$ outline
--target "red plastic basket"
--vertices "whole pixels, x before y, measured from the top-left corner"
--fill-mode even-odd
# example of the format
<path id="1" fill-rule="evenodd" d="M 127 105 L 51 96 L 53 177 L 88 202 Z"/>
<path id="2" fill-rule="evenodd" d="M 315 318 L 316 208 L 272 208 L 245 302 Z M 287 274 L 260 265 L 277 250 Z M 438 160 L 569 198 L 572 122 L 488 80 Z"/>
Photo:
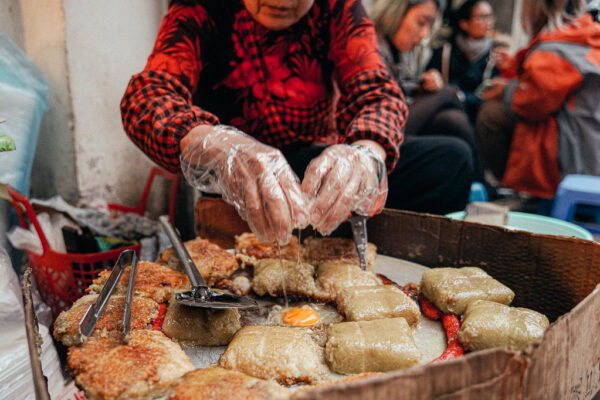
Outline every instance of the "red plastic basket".
<path id="1" fill-rule="evenodd" d="M 100 271 L 113 266 L 121 252 L 128 249 L 133 249 L 139 256 L 140 244 L 102 252 L 85 254 L 73 253 L 59 253 L 52 250 L 40 226 L 35 213 L 27 198 L 7 185 L 7 189 L 17 213 L 22 227 L 28 229 L 23 213 L 25 211 L 29 220 L 33 225 L 39 237 L 43 251 L 40 256 L 27 250 L 28 256 L 36 283 L 43 300 L 52 310 L 54 318 L 63 310 L 70 307 L 73 302 L 84 294 L 86 289 L 98 275 Z M 179 176 L 154 167 L 150 174 L 140 202 L 137 207 L 132 208 L 116 204 L 109 204 L 109 209 L 121 212 L 133 212 L 143 215 L 147 198 L 155 175 L 162 175 L 171 181 L 171 189 L 169 209 L 169 214 L 172 220 Z"/>

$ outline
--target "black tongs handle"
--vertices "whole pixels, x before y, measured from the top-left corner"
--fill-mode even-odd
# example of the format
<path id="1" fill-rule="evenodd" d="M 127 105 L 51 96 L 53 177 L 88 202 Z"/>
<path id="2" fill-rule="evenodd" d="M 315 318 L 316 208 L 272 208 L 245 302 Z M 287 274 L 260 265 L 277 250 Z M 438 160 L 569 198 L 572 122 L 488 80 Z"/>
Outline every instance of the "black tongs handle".
<path id="1" fill-rule="evenodd" d="M 116 262 L 109 277 L 105 283 L 97 299 L 88 309 L 79 324 L 79 334 L 82 341 L 90 337 L 93 332 L 97 322 L 100 317 L 121 276 L 127 265 L 133 265 L 133 263 L 137 263 L 137 257 L 134 250 L 127 250 L 120 253 L 119 257 Z"/>
<path id="2" fill-rule="evenodd" d="M 192 259 L 175 229 L 171 223 L 167 215 L 163 215 L 158 218 L 165 232 L 169 238 L 183 265 L 193 287 L 193 291 L 203 297 L 209 296 L 208 286 L 196 267 Z"/>

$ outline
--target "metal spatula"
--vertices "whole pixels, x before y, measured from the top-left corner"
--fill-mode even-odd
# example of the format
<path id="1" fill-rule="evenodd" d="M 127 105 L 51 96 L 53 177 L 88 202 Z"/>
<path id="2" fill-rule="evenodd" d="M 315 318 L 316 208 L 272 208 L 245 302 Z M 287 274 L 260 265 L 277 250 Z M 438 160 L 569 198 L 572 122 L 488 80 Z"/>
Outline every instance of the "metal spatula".
<path id="1" fill-rule="evenodd" d="M 170 240 L 182 263 L 193 287 L 191 291 L 176 294 L 175 299 L 178 303 L 188 306 L 218 309 L 258 307 L 258 303 L 253 299 L 246 296 L 240 296 L 217 292 L 210 290 L 199 272 L 177 233 L 171 223 L 168 216 L 164 215 L 159 217 L 160 222 Z"/>
<path id="2" fill-rule="evenodd" d="M 360 215 L 354 214 L 347 219 L 350 223 L 353 235 L 354 243 L 356 247 L 359 260 L 362 270 L 367 270 L 367 251 L 368 247 L 367 226 L 367 221 L 368 217 Z"/>

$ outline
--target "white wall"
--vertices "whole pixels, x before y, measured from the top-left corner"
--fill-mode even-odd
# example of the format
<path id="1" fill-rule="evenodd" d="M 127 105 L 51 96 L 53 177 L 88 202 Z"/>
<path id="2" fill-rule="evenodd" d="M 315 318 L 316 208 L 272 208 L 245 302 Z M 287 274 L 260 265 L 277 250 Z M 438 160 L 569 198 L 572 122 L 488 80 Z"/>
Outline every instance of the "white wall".
<path id="1" fill-rule="evenodd" d="M 24 36 L 21 13 L 20 0 L 2 0 L 0 3 L 0 31 L 10 38 L 20 47 L 24 50 Z"/>
<path id="2" fill-rule="evenodd" d="M 112 201 L 133 205 L 137 202 L 148 172 L 152 164 L 132 143 L 126 136 L 122 127 L 119 107 L 120 101 L 131 75 L 141 71 L 152 49 L 160 23 L 166 9 L 165 1 L 131 0 L 127 1 L 113 0 L 95 1 L 63 0 L 66 25 L 67 61 L 72 100 L 73 114 L 76 173 L 80 197 L 83 202 L 99 197 Z"/>

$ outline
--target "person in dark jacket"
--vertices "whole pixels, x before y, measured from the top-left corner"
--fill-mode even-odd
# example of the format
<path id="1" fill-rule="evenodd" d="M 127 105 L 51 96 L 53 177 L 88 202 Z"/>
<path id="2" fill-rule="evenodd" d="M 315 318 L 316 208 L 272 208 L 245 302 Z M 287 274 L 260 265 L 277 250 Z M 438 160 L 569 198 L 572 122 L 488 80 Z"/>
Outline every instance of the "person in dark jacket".
<path id="1" fill-rule="evenodd" d="M 465 94 L 465 100 L 466 110 L 470 118 L 474 122 L 479 108 L 483 101 L 477 96 L 476 91 L 483 81 L 485 72 L 493 61 L 491 54 L 493 43 L 491 36 L 495 21 L 494 11 L 487 0 L 468 0 L 454 13 L 450 22 L 452 33 L 449 39 L 440 47 L 435 49 L 427 67 L 439 70 L 445 82 L 457 85 Z M 498 75 L 498 70 L 493 70 L 490 77 Z"/>

